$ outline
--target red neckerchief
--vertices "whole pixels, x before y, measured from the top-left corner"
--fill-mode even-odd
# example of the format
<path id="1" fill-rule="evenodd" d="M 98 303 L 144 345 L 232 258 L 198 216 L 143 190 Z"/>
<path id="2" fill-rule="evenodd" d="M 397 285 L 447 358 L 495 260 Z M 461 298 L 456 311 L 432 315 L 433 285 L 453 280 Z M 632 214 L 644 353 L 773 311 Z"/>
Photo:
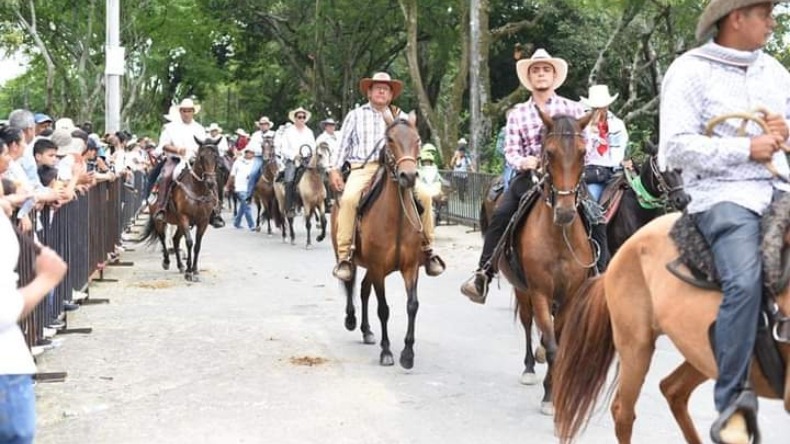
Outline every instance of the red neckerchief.
<path id="1" fill-rule="evenodd" d="M 608 121 L 609 120 L 605 119 L 597 123 L 597 127 L 599 134 L 600 139 L 600 143 L 597 148 L 597 150 L 600 155 L 604 155 L 608 150 L 609 146 L 608 141 Z"/>

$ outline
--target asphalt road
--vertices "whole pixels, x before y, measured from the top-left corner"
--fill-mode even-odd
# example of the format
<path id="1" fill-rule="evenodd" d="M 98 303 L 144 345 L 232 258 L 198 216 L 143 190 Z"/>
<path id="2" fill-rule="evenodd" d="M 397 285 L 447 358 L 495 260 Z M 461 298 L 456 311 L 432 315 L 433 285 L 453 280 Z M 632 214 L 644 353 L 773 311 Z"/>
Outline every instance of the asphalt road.
<path id="1" fill-rule="evenodd" d="M 187 283 L 176 271 L 162 271 L 159 252 L 137 246 L 122 257 L 136 266 L 110 269 L 107 276 L 119 279 L 119 283 L 95 283 L 90 297 L 111 299 L 110 304 L 85 306 L 69 317 L 70 327 L 93 327 L 93 334 L 61 336 L 59 347 L 41 356 L 39 371 L 68 371 L 66 383 L 37 385 L 39 432 L 37 443 L 421 443 L 556 442 L 551 418 L 539 414 L 542 386 L 519 385 L 524 346 L 522 329 L 514 320 L 513 301 L 508 284 L 495 285 L 485 307 L 468 302 L 457 289 L 474 268 L 481 243 L 479 233 L 467 233 L 464 226 L 442 226 L 437 229 L 438 246 L 450 268 L 440 278 L 421 277 L 419 285 L 420 308 L 417 318 L 414 370 L 406 371 L 397 365 L 406 327 L 405 296 L 401 279 L 393 274 L 386 283 L 391 312 L 390 332 L 396 364 L 393 368 L 378 365 L 379 345 L 362 345 L 360 333 L 344 330 L 344 296 L 330 273 L 333 261 L 330 243 L 325 242 L 308 251 L 304 247 L 304 227 L 298 226 L 296 246 L 281 243 L 280 237 L 226 228 L 207 232 L 201 263 L 202 283 Z M 661 340 L 639 403 L 634 436 L 635 443 L 682 443 L 682 438 L 658 389 L 658 381 L 681 361 L 667 340 Z M 760 419 L 765 443 L 786 443 L 790 438 L 790 419 L 778 401 L 761 401 Z M 715 415 L 710 382 L 692 396 L 691 413 L 704 440 Z M 600 406 L 579 443 L 615 442 L 608 406 Z M 379 340 L 379 326 L 372 299 L 372 327 Z"/>

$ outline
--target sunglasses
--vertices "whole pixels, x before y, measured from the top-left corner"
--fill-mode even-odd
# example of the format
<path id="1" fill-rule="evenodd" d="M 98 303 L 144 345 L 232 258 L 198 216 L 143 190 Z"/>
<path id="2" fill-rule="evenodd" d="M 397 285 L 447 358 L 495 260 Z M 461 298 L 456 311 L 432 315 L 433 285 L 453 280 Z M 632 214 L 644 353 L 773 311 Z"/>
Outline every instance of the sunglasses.
<path id="1" fill-rule="evenodd" d="M 179 110 L 183 113 L 194 113 L 194 109 L 181 109 Z"/>
<path id="2" fill-rule="evenodd" d="M 304 120 L 307 117 L 304 115 L 298 115 L 297 114 L 296 119 Z"/>

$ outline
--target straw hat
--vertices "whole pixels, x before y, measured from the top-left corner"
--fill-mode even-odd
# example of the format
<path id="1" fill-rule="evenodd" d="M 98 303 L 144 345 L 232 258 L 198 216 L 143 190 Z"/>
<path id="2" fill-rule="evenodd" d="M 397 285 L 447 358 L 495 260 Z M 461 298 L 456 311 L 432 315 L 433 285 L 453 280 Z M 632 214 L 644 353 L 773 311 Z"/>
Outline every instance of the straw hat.
<path id="1" fill-rule="evenodd" d="M 237 129 L 235 132 L 236 135 L 240 136 L 249 137 L 249 135 L 245 130 L 241 128 L 237 128 Z"/>
<path id="2" fill-rule="evenodd" d="M 190 109 L 188 108 L 194 109 L 194 114 L 198 114 L 201 110 L 201 106 L 198 104 L 194 103 L 194 101 L 190 98 L 184 98 L 178 106 L 179 111 L 180 110 L 185 108 Z"/>
<path id="3" fill-rule="evenodd" d="M 207 131 L 209 132 L 214 131 L 222 132 L 222 129 L 216 122 L 212 122 L 206 130 Z"/>
<path id="4" fill-rule="evenodd" d="M 716 24 L 734 10 L 762 3 L 767 3 L 767 0 L 711 0 L 708 4 L 698 20 L 695 36 L 700 41 L 705 40 L 716 34 Z M 785 3 L 789 0 L 773 0 L 772 4 Z"/>
<path id="5" fill-rule="evenodd" d="M 289 112 L 288 116 L 290 121 L 292 122 L 296 122 L 296 114 L 300 113 L 300 112 L 305 114 L 305 123 L 309 121 L 311 117 L 311 113 L 302 107 L 301 106 Z"/>
<path id="6" fill-rule="evenodd" d="M 62 118 L 55 121 L 54 129 L 61 129 L 65 130 L 70 134 L 76 127 L 74 124 L 72 119 L 68 118 Z"/>
<path id="7" fill-rule="evenodd" d="M 458 145 L 468 145 L 468 141 L 463 137 L 461 137 L 457 142 Z"/>
<path id="8" fill-rule="evenodd" d="M 389 85 L 392 90 L 392 98 L 393 100 L 399 96 L 403 88 L 403 84 L 401 81 L 392 79 L 388 73 L 384 72 L 377 72 L 370 78 L 364 78 L 360 81 L 359 86 L 361 92 L 365 97 L 373 84 L 380 83 Z"/>
<path id="9" fill-rule="evenodd" d="M 528 59 L 523 59 L 518 61 L 516 67 L 517 75 L 521 83 L 527 90 L 532 91 L 533 87 L 529 79 L 528 73 L 531 66 L 537 63 L 547 63 L 553 66 L 555 71 L 554 83 L 551 89 L 557 89 L 563 84 L 567 77 L 568 65 L 564 59 L 552 57 L 545 49 L 540 48 Z"/>
<path id="10" fill-rule="evenodd" d="M 607 107 L 617 99 L 620 93 L 611 96 L 607 85 L 594 85 L 589 88 L 589 97 L 580 96 L 580 102 L 587 107 L 593 109 L 603 108 Z"/>
<path id="11" fill-rule="evenodd" d="M 259 125 L 264 124 L 268 124 L 271 128 L 271 126 L 273 123 L 268 117 L 264 116 L 260 118 L 257 123 Z"/>
<path id="12" fill-rule="evenodd" d="M 56 154 L 58 156 L 65 156 L 69 154 L 82 154 L 84 147 L 84 142 L 80 139 L 71 136 L 71 132 L 64 128 L 54 130 L 49 139 L 58 146 Z"/>

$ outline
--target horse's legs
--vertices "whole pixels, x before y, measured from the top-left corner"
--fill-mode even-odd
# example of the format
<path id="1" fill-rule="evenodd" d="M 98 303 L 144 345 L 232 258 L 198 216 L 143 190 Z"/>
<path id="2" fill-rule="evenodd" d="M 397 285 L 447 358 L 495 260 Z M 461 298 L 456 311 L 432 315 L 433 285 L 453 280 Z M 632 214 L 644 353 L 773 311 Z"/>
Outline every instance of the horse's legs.
<path id="1" fill-rule="evenodd" d="M 702 442 L 693 424 L 688 411 L 688 401 L 692 392 L 701 384 L 708 379 L 687 361 L 685 361 L 668 376 L 661 381 L 660 388 L 662 393 L 666 399 L 677 422 L 687 442 L 691 444 L 701 444 Z"/>
<path id="2" fill-rule="evenodd" d="M 179 225 L 176 229 L 172 239 L 174 252 L 175 252 L 176 262 L 178 270 L 183 273 L 185 270 L 180 253 L 180 242 L 183 235 L 182 230 Z"/>
<path id="3" fill-rule="evenodd" d="M 293 223 L 294 217 L 292 216 L 288 218 L 288 223 L 290 235 L 290 241 L 291 245 L 295 245 L 295 240 L 294 225 Z"/>
<path id="4" fill-rule="evenodd" d="M 394 365 L 394 359 L 390 347 L 390 343 L 387 326 L 389 317 L 389 308 L 387 304 L 385 293 L 384 279 L 377 277 L 373 282 L 374 289 L 376 293 L 377 301 L 377 312 L 381 325 L 382 338 L 380 344 L 382 350 L 380 356 L 380 364 L 383 366 L 389 366 Z"/>
<path id="5" fill-rule="evenodd" d="M 162 266 L 164 270 L 168 270 L 170 266 L 170 259 L 168 250 L 166 242 L 166 238 L 165 231 L 166 225 L 155 222 L 153 229 L 155 230 L 157 237 L 160 241 L 162 248 L 163 257 Z M 161 226 L 161 230 L 159 229 Z"/>
<path id="6" fill-rule="evenodd" d="M 198 259 L 201 248 L 202 243 L 202 239 L 209 223 L 204 222 L 197 225 L 196 233 L 196 237 L 194 247 L 194 256 L 192 260 L 191 270 L 192 274 L 192 282 L 199 282 L 199 274 Z"/>
<path id="7" fill-rule="evenodd" d="M 186 241 L 187 257 L 186 264 L 186 268 L 185 279 L 191 282 L 193 275 L 193 252 L 194 242 L 191 230 L 186 222 L 182 220 L 181 229 L 184 233 Z"/>
<path id="8" fill-rule="evenodd" d="M 323 202 L 319 206 L 320 216 L 321 234 L 316 238 L 317 242 L 322 242 L 326 235 L 327 220 L 326 217 L 326 208 Z"/>
<path id="9" fill-rule="evenodd" d="M 407 296 L 407 302 L 408 324 L 407 333 L 405 339 L 405 347 L 400 356 L 400 363 L 403 368 L 410 369 L 413 367 L 414 359 L 414 354 L 413 345 L 415 341 L 414 335 L 416 315 L 419 307 L 417 292 L 418 268 L 402 272 L 406 286 Z"/>
<path id="10" fill-rule="evenodd" d="M 312 208 L 309 204 L 304 207 L 304 216 L 306 231 L 307 233 L 306 248 L 310 247 L 312 242 L 311 241 L 312 212 Z"/>
<path id="11" fill-rule="evenodd" d="M 553 415 L 554 411 L 552 396 L 552 383 L 551 372 L 557 349 L 557 344 L 551 312 L 550 302 L 544 295 L 537 293 L 531 293 L 530 296 L 534 310 L 535 320 L 542 337 L 541 341 L 545 348 L 548 368 L 544 382 L 544 395 L 541 406 L 541 413 L 548 415 Z"/>
<path id="12" fill-rule="evenodd" d="M 363 343 L 368 344 L 375 344 L 375 336 L 371 331 L 369 323 L 368 306 L 372 283 L 367 274 L 366 274 L 361 284 L 360 294 L 361 298 L 361 309 L 362 313 L 361 330 L 363 337 Z"/>
<path id="13" fill-rule="evenodd" d="M 527 294 L 516 290 L 516 296 L 518 303 L 519 317 L 525 332 L 526 346 L 524 362 L 524 369 L 520 379 L 521 384 L 528 385 L 537 385 L 538 379 L 535 373 L 535 360 L 532 348 L 532 312 L 529 297 Z"/>
<path id="14" fill-rule="evenodd" d="M 354 269 L 352 275 L 352 279 L 342 283 L 346 294 L 346 307 L 345 328 L 349 331 L 355 330 L 357 321 L 355 314 L 355 310 L 353 302 L 353 294 L 356 278 L 356 269 Z"/>

